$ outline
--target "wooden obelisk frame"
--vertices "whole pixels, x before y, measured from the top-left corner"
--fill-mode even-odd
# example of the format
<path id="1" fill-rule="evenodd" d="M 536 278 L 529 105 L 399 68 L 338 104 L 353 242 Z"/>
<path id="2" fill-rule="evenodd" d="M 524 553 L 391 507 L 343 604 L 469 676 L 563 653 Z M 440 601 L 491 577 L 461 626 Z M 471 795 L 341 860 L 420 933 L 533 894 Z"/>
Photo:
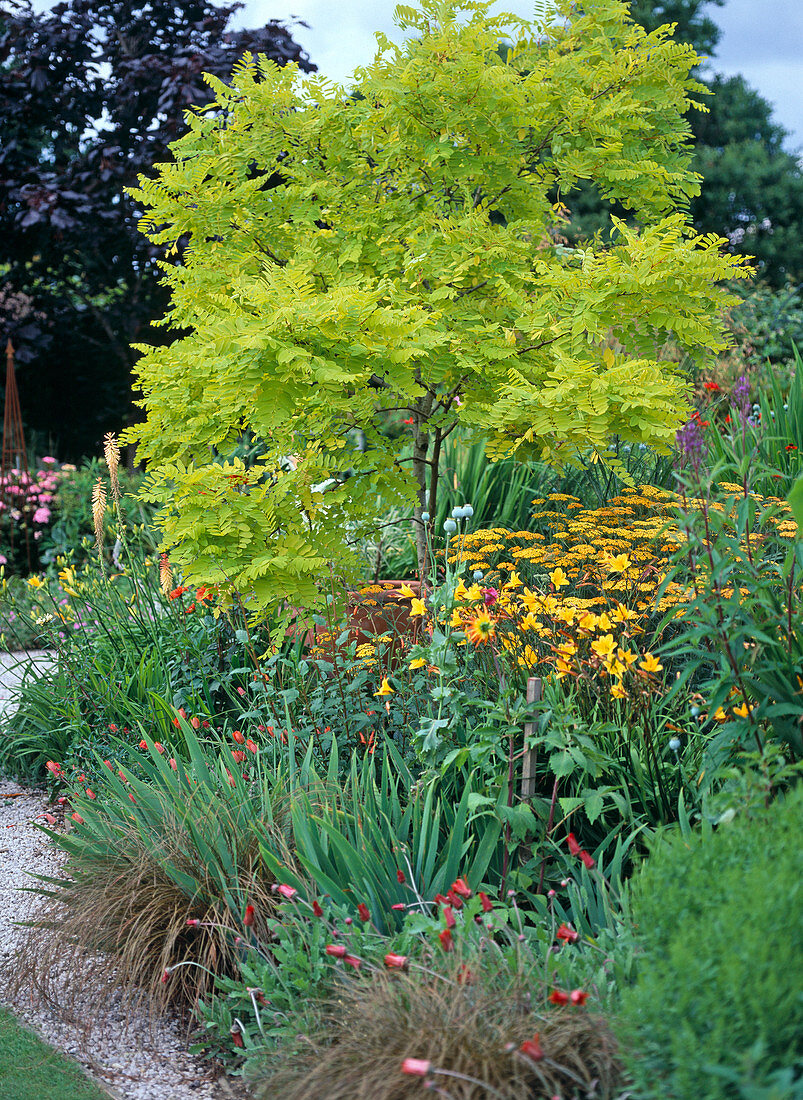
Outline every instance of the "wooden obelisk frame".
<path id="1" fill-rule="evenodd" d="M 21 514 L 21 523 L 24 532 L 29 572 L 32 567 L 30 542 L 27 513 L 18 495 L 9 492 L 9 486 L 22 480 L 22 474 L 26 475 L 26 483 L 29 475 L 22 420 L 15 374 L 14 348 L 9 337 L 6 348 L 6 376 L 2 444 L 2 455 L 0 459 L 0 496 L 9 510 L 17 506 Z M 11 538 L 13 544 L 14 526 L 12 522 L 11 527 Z"/>

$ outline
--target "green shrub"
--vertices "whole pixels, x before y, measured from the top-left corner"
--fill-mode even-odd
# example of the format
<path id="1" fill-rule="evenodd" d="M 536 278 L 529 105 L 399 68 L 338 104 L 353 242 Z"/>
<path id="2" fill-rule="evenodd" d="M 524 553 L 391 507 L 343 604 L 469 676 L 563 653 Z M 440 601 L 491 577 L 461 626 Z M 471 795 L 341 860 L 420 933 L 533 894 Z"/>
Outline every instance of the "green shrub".
<path id="1" fill-rule="evenodd" d="M 803 1096 L 803 998 L 800 992 L 800 946 L 803 941 L 803 893 L 800 876 L 800 837 L 803 826 L 803 786 L 798 787 L 784 799 L 720 826 L 715 833 L 677 835 L 658 843 L 632 884 L 632 913 L 643 954 L 634 984 L 623 992 L 621 1011 L 622 1034 L 631 1046 L 631 1068 L 641 1097 L 682 1100 Z"/>

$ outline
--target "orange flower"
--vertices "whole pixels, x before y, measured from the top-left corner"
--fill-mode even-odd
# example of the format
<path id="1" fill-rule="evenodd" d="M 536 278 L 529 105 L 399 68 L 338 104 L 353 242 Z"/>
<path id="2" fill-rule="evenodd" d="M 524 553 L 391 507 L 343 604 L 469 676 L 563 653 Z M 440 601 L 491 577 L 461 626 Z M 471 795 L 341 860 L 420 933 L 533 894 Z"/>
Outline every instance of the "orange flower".
<path id="1" fill-rule="evenodd" d="M 475 645 L 486 644 L 495 633 L 495 623 L 484 608 L 468 621 L 466 628 L 466 634 L 470 642 Z"/>

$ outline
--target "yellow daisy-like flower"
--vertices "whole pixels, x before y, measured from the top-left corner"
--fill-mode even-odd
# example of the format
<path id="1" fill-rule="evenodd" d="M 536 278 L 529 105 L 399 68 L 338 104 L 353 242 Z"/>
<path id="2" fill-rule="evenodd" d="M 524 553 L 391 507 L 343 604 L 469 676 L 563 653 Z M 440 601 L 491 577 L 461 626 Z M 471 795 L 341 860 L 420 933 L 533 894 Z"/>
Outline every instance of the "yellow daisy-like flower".
<path id="1" fill-rule="evenodd" d="M 419 669 L 425 666 L 427 662 L 424 658 L 415 658 L 410 662 L 409 667 L 412 671 L 413 670 Z"/>
<path id="2" fill-rule="evenodd" d="M 388 696 L 394 693 L 394 689 L 391 688 L 387 677 L 384 677 L 380 689 L 374 693 L 374 697 L 379 697 Z"/>
<path id="3" fill-rule="evenodd" d="M 426 615 L 426 606 L 424 600 L 413 596 L 411 599 L 411 605 L 410 616 L 412 617 Z"/>
<path id="4" fill-rule="evenodd" d="M 466 627 L 466 633 L 469 641 L 476 646 L 480 644 L 487 644 L 490 639 L 495 633 L 495 623 L 485 609 L 481 609 L 468 623 Z"/>
<path id="5" fill-rule="evenodd" d="M 550 581 L 556 589 L 568 586 L 569 580 L 562 568 L 558 567 L 549 574 Z"/>
<path id="6" fill-rule="evenodd" d="M 658 672 L 663 669 L 663 666 L 655 656 L 650 653 L 646 653 L 644 659 L 639 663 L 639 668 L 648 673 Z"/>

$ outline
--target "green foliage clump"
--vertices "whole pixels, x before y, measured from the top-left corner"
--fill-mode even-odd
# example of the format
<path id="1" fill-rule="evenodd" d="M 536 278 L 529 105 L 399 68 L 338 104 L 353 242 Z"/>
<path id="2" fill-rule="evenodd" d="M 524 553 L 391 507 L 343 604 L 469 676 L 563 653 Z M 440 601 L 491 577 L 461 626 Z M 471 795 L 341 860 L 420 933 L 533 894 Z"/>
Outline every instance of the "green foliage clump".
<path id="1" fill-rule="evenodd" d="M 785 798 L 721 824 L 715 833 L 662 836 L 632 885 L 632 914 L 643 951 L 635 983 L 623 992 L 620 1023 L 632 1046 L 631 1068 L 642 1097 L 678 1100 L 721 1100 L 738 1097 L 800 1097 L 803 1085 L 803 999 L 800 995 L 799 953 L 803 935 L 803 890 L 799 873 L 800 837 L 803 820 L 803 787 L 799 786 Z"/>
<path id="2" fill-rule="evenodd" d="M 232 585 L 259 605 L 312 599 L 329 562 L 355 563 L 349 545 L 376 526 L 376 495 L 435 515 L 440 444 L 458 423 L 483 431 L 490 456 L 570 461 L 589 447 L 603 450 L 612 435 L 669 449 L 683 413 L 687 383 L 657 352 L 669 334 L 692 356 L 726 347 L 718 310 L 730 300 L 718 281 L 747 274 L 741 259 L 720 253 L 721 239 L 694 234 L 682 212 L 700 185 L 690 168 L 689 127 L 683 117 L 701 86 L 688 75 L 699 59 L 691 47 L 670 42 L 666 28 L 648 34 L 630 21 L 621 0 L 597 0 L 582 7 L 560 0 L 554 23 L 491 16 L 487 2 L 423 0 L 418 8 L 399 8 L 399 24 L 414 32 L 402 47 L 379 35 L 375 62 L 357 71 L 352 95 L 322 78 L 300 79 L 296 67 L 246 57 L 229 86 L 211 77 L 216 107 L 189 115 L 190 133 L 173 145 L 174 160 L 134 193 L 146 212 L 141 228 L 160 247 L 189 239 L 184 265 L 164 269 L 173 300 L 167 322 L 185 333 L 167 348 L 143 347 L 137 370 L 148 422 L 130 431 L 152 473 L 148 496 L 162 506 L 163 543 L 193 583 Z M 641 230 L 617 220 L 612 240 L 569 249 L 560 233 L 567 217 L 553 195 L 568 195 L 581 179 L 594 179 L 603 195 L 635 212 Z M 246 431 L 267 442 L 257 467 L 214 461 Z M 404 463 L 384 427 L 401 410 L 414 429 L 412 460 Z M 419 567 L 424 563 L 422 523 L 416 532 Z M 497 42 L 507 35 L 514 45 L 500 54 Z"/>

